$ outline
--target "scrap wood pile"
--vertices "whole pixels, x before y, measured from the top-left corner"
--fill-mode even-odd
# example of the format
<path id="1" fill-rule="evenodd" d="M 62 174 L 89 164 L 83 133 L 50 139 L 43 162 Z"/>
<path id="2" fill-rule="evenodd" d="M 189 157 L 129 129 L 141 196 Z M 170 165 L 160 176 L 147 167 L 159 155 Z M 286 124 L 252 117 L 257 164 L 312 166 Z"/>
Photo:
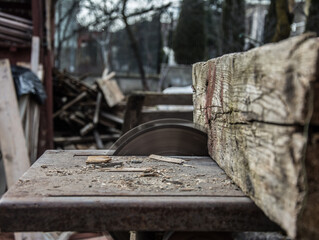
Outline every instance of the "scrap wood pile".
<path id="1" fill-rule="evenodd" d="M 60 72 L 54 69 L 54 79 L 53 83 L 54 93 L 54 112 L 53 116 L 54 120 L 55 133 L 54 142 L 56 147 L 66 149 L 74 149 L 97 148 L 101 149 L 111 145 L 120 135 L 123 122 L 123 114 L 125 107 L 124 97 L 115 80 L 111 80 L 116 74 L 104 71 L 102 78 L 97 79 L 93 84 L 89 84 L 83 81 L 83 79 L 75 77 L 66 72 Z"/>

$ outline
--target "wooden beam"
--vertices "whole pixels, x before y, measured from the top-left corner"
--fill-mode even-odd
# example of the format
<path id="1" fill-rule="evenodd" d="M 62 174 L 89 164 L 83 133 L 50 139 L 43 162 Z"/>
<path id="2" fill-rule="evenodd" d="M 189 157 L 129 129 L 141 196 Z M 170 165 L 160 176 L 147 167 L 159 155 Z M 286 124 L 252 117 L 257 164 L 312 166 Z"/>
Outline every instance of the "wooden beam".
<path id="1" fill-rule="evenodd" d="M 0 17 L 0 25 L 1 25 L 14 28 L 14 29 L 18 29 L 26 31 L 32 31 L 33 29 L 33 27 L 27 24 L 19 22 L 12 20 L 7 19 L 2 17 Z"/>
<path id="2" fill-rule="evenodd" d="M 24 41 L 32 39 L 31 38 L 31 33 L 29 34 L 23 31 L 16 30 L 6 27 L 0 26 L 0 32 L 6 35 L 7 35 L 18 38 L 18 39 L 20 38 L 27 39 Z"/>
<path id="3" fill-rule="evenodd" d="M 11 20 L 27 24 L 28 25 L 32 25 L 32 21 L 29 19 L 20 17 L 10 14 L 2 12 L 0 12 L 0 17 L 1 17 Z M 5 3 L 8 4 L 10 3 Z M 21 4 L 20 7 L 21 9 Z M 1 8 L 1 4 L 0 6 Z M 8 7 L 7 5 L 6 7 Z"/>
<path id="4" fill-rule="evenodd" d="M 32 39 L 31 60 L 31 71 L 37 75 L 39 68 L 40 50 L 40 38 L 37 36 L 33 36 Z"/>
<path id="5" fill-rule="evenodd" d="M 38 154 L 38 144 L 39 136 L 40 114 L 40 108 L 39 104 L 34 101 L 35 100 L 30 99 L 28 112 L 29 124 L 29 131 L 26 136 L 27 137 L 29 138 L 27 142 L 29 150 L 31 163 L 33 163 L 37 160 Z M 31 57 L 30 61 L 31 65 L 31 71 L 38 76 L 41 81 L 43 81 L 43 76 L 39 76 L 38 71 L 39 71 L 40 49 L 40 40 L 38 36 L 33 36 L 32 39 Z"/>
<path id="6" fill-rule="evenodd" d="M 124 122 L 122 128 L 122 132 L 124 133 L 128 131 L 138 125 L 140 121 L 141 113 L 143 107 L 144 99 L 144 95 L 140 94 L 136 95 L 136 94 L 129 96 L 127 101 L 125 113 L 124 118 Z"/>
<path id="7" fill-rule="evenodd" d="M 108 113 L 103 111 L 100 112 L 100 113 L 102 117 L 118 124 L 123 125 L 124 121 L 123 119 L 113 114 Z"/>
<path id="8" fill-rule="evenodd" d="M 22 175 L 29 167 L 30 165 L 26 143 L 19 114 L 17 99 L 12 77 L 11 72 L 9 61 L 6 59 L 4 60 L 0 60 L 0 87 L 1 91 L 0 102 L 0 143 L 6 174 L 7 183 L 9 187 L 13 185 Z"/>
<path id="9" fill-rule="evenodd" d="M 95 140 L 97 148 L 98 149 L 104 149 L 104 146 L 99 133 L 96 129 L 92 131 L 94 132 L 93 133 Z"/>
<path id="10" fill-rule="evenodd" d="M 111 73 L 103 79 L 97 79 L 97 82 L 104 95 L 104 97 L 109 107 L 113 107 L 119 103 L 125 99 L 123 98 L 125 98 L 116 81 L 117 80 L 109 79 L 115 75 L 112 73 Z"/>
<path id="11" fill-rule="evenodd" d="M 14 42 L 23 44 L 24 43 L 28 43 L 28 41 L 26 40 L 21 39 L 13 36 L 11 36 L 4 34 L 0 33 L 0 39 L 2 39 L 8 41 L 12 41 Z"/>
<path id="12" fill-rule="evenodd" d="M 102 95 L 99 91 L 97 95 L 96 106 L 94 114 L 93 121 L 94 125 L 98 124 L 99 121 L 100 109 L 102 97 Z"/>
<path id="13" fill-rule="evenodd" d="M 231 54 L 193 65 L 194 105 L 194 122 L 206 129 L 208 136 L 209 154 L 241 188 L 245 193 L 249 195 L 262 210 L 285 230 L 290 237 L 301 239 L 319 239 L 319 187 L 319 164 L 318 119 L 319 107 L 318 80 L 319 42 L 312 34 L 306 34 L 275 44 L 271 44 L 243 53 Z"/>

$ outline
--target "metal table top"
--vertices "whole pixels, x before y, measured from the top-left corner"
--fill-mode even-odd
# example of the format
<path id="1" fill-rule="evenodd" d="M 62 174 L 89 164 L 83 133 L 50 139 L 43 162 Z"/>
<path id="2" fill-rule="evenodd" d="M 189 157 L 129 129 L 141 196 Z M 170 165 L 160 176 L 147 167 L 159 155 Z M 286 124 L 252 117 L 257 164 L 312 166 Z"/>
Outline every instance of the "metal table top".
<path id="1" fill-rule="evenodd" d="M 87 156 L 96 155 L 107 155 L 111 153 L 106 150 L 69 151 L 58 151 L 50 150 L 43 155 L 0 200 L 0 230 L 5 232 L 12 231 L 123 231 L 131 230 L 140 231 L 267 231 L 279 230 L 278 226 L 269 220 L 263 213 L 226 175 L 210 157 L 178 157 L 187 161 L 186 165 L 181 165 L 157 161 L 147 157 L 135 156 L 112 156 L 111 166 L 86 165 Z M 129 168 L 140 169 L 149 169 L 146 171 L 124 172 L 120 170 Z"/>

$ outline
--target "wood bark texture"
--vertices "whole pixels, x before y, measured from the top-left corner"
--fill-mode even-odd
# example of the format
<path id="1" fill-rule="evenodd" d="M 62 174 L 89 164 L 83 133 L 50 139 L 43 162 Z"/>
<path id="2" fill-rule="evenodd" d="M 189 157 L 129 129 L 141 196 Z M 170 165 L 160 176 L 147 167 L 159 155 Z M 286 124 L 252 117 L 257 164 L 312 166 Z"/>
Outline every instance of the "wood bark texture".
<path id="1" fill-rule="evenodd" d="M 312 34 L 306 34 L 274 44 L 269 44 L 247 52 L 230 54 L 204 62 L 198 63 L 193 65 L 194 105 L 194 122 L 206 130 L 208 134 L 208 147 L 210 155 L 241 188 L 246 194 L 250 196 L 269 218 L 279 224 L 291 238 L 306 239 L 319 239 L 319 136 L 318 121 L 319 107 L 318 80 L 319 40 Z"/>

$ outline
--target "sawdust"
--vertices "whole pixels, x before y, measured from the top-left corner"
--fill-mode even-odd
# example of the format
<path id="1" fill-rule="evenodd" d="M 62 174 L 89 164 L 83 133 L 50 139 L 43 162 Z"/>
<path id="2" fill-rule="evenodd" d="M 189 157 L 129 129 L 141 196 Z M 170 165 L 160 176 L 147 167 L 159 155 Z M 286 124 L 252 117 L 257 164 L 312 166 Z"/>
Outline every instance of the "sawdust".
<path id="1" fill-rule="evenodd" d="M 129 156 L 112 156 L 112 161 L 107 163 L 91 164 L 85 164 L 86 156 L 76 156 L 77 160 L 65 167 L 57 167 L 57 165 L 43 164 L 39 165 L 36 171 L 37 179 L 30 181 L 32 182 L 22 181 L 19 183 L 26 189 L 35 192 L 39 195 L 48 195 L 52 196 L 59 195 L 89 195 L 140 194 L 183 194 L 183 192 L 198 194 L 222 195 L 230 191 L 233 193 L 237 191 L 237 186 L 216 166 L 212 161 L 202 160 L 200 158 L 187 160 L 189 167 L 182 164 L 173 164 L 169 162 L 165 162 L 153 160 L 147 157 Z M 35 181 L 42 184 L 44 189 L 32 189 Z M 215 174 L 212 170 L 217 171 Z"/>

